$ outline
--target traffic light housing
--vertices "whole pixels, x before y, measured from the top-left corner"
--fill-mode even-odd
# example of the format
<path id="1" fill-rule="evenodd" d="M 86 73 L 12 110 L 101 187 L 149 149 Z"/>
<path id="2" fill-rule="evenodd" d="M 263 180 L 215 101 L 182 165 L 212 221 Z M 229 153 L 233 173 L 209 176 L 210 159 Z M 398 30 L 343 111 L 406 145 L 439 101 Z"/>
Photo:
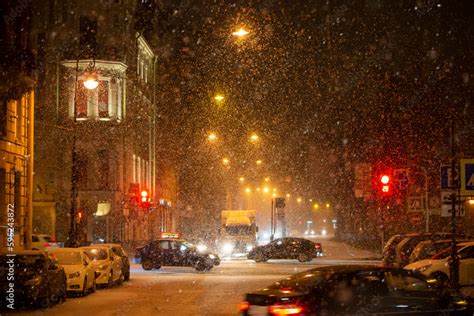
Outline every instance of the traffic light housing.
<path id="1" fill-rule="evenodd" d="M 389 195 L 391 192 L 391 178 L 390 176 L 386 174 L 382 174 L 380 177 L 380 185 L 381 193 L 385 195 Z"/>
<path id="2" fill-rule="evenodd" d="M 148 195 L 148 191 L 144 190 L 142 190 L 140 196 L 140 206 L 147 209 L 150 208 L 151 205 L 149 196 Z"/>

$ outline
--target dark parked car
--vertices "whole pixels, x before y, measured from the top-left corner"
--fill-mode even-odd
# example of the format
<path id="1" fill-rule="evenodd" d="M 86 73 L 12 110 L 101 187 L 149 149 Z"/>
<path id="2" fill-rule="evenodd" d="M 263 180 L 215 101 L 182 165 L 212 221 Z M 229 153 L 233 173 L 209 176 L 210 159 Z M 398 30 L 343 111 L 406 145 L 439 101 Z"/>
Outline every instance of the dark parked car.
<path id="1" fill-rule="evenodd" d="M 41 307 L 48 307 L 54 302 L 62 302 L 66 299 L 67 287 L 67 282 L 66 275 L 63 268 L 58 265 L 57 261 L 48 253 L 37 251 L 19 251 L 13 254 L 15 255 L 2 253 L 0 256 L 0 290 L 3 294 L 1 299 L 2 303 L 0 306 L 9 308 L 8 306 L 13 303 L 14 309 L 22 305 L 31 304 Z"/>
<path id="2" fill-rule="evenodd" d="M 302 262 L 310 262 L 314 257 L 323 256 L 323 251 L 320 243 L 316 243 L 307 239 L 299 238 L 289 237 L 287 238 L 282 238 L 276 239 L 266 245 L 256 247 L 250 251 L 246 258 L 254 260 L 257 262 L 264 262 L 270 259 L 296 259 Z"/>
<path id="3" fill-rule="evenodd" d="M 436 281 L 418 273 L 401 269 L 379 266 L 348 265 L 350 266 L 329 266 L 313 269 L 293 275 L 258 291 L 246 294 L 245 299 L 239 307 L 243 315 L 371 315 L 375 314 L 392 315 L 439 315 L 445 312 L 451 315 L 471 315 L 472 310 L 470 305 L 464 300 L 454 298 L 450 296 L 438 286 Z"/>
<path id="4" fill-rule="evenodd" d="M 124 277 L 124 281 L 128 281 L 130 278 L 130 262 L 129 257 L 127 253 L 120 244 L 97 244 L 95 245 L 101 246 L 105 246 L 111 248 L 114 254 L 122 258 L 122 274 Z"/>
<path id="5" fill-rule="evenodd" d="M 144 246 L 137 250 L 141 258 L 142 266 L 144 270 L 158 269 L 162 266 L 192 266 L 198 271 L 206 271 L 211 269 L 216 265 L 221 264 L 218 255 L 207 252 L 200 252 L 196 246 L 184 240 L 176 239 L 157 239 L 149 242 Z"/>

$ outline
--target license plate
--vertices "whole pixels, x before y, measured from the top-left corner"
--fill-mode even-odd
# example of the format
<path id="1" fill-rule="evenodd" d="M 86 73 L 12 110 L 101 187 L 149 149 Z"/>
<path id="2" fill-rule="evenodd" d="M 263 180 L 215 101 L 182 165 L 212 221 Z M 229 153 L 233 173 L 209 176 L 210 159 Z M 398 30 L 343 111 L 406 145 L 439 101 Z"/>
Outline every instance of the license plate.
<path id="1" fill-rule="evenodd" d="M 268 307 L 266 306 L 257 306 L 251 305 L 248 310 L 248 314 L 251 315 L 259 315 L 264 316 L 268 315 Z"/>

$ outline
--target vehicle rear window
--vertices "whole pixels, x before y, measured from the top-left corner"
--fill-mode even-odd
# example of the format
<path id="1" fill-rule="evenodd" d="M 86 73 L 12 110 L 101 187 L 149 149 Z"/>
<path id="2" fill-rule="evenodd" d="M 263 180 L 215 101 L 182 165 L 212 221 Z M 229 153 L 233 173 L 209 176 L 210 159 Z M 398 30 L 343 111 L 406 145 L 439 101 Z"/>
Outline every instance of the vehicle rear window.
<path id="1" fill-rule="evenodd" d="M 102 249 L 87 249 L 86 252 L 90 259 L 95 260 L 103 260 L 107 259 L 107 251 Z"/>

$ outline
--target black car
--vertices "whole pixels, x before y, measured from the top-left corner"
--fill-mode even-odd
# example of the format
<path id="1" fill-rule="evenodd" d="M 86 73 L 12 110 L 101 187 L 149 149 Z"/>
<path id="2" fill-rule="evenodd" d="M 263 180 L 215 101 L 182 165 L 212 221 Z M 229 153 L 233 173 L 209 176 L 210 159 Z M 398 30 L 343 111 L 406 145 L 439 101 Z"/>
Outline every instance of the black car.
<path id="1" fill-rule="evenodd" d="M 100 246 L 105 246 L 111 248 L 114 254 L 122 258 L 122 274 L 124 277 L 124 281 L 129 281 L 130 279 L 130 262 L 129 257 L 127 253 L 120 244 L 94 244 Z"/>
<path id="2" fill-rule="evenodd" d="M 62 302 L 66 299 L 67 287 L 67 279 L 64 270 L 50 254 L 39 251 L 20 251 L 13 253 L 2 253 L 0 256 L 0 291 L 4 294 L 1 299 L 2 303 L 0 306 L 7 309 L 15 309 L 24 305 L 31 304 L 40 307 L 48 307 L 54 302 Z"/>
<path id="3" fill-rule="evenodd" d="M 220 263 L 219 257 L 215 254 L 207 252 L 200 252 L 196 246 L 184 240 L 176 239 L 157 239 L 149 242 L 138 250 L 138 252 L 141 258 L 142 266 L 144 270 L 158 269 L 162 266 L 192 266 L 198 271 L 206 271 L 211 269 Z"/>
<path id="4" fill-rule="evenodd" d="M 257 262 L 264 262 L 270 259 L 296 259 L 302 262 L 309 262 L 315 257 L 322 256 L 323 252 L 321 244 L 302 238 L 289 237 L 276 239 L 265 245 L 256 247 L 250 251 L 246 258 L 254 260 Z"/>
<path id="5" fill-rule="evenodd" d="M 270 286 L 252 293 L 246 294 L 245 301 L 240 304 L 240 309 L 243 315 L 372 315 L 376 314 L 391 315 L 405 315 L 409 314 L 424 315 L 439 315 L 444 312 L 451 315 L 471 315 L 472 307 L 464 300 L 452 297 L 439 287 L 436 281 L 420 274 L 401 269 L 379 266 L 348 265 L 350 266 L 327 266 L 310 270 L 296 274 L 277 282 Z"/>

